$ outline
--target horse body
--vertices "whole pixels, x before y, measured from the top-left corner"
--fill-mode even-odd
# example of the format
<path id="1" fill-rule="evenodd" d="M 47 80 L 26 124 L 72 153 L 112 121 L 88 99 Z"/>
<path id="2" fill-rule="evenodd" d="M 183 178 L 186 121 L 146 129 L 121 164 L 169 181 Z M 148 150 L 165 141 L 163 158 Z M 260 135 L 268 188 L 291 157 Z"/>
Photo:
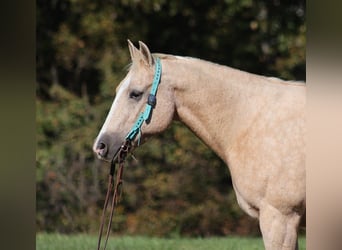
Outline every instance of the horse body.
<path id="1" fill-rule="evenodd" d="M 179 120 L 187 126 L 223 159 L 229 168 L 238 203 L 242 209 L 252 217 L 258 218 L 266 249 L 295 249 L 297 242 L 297 230 L 300 219 L 305 209 L 305 143 L 304 139 L 305 129 L 305 85 L 252 74 L 209 62 L 193 58 L 156 54 L 162 61 L 162 77 L 157 96 L 157 102 L 150 123 L 142 126 L 142 138 L 164 131 L 173 119 Z M 115 99 L 110 113 L 94 145 L 94 150 L 103 158 L 112 159 L 124 137 L 143 105 L 134 105 L 131 99 L 126 101 Z M 132 68 L 118 90 L 119 95 L 128 96 L 134 91 L 147 92 L 153 75 L 153 57 L 146 46 L 141 42 L 139 51 L 129 42 L 130 51 L 133 63 Z M 100 151 L 98 146 L 101 141 L 108 146 L 106 152 Z M 130 112 L 126 113 L 117 107 L 125 105 Z"/>

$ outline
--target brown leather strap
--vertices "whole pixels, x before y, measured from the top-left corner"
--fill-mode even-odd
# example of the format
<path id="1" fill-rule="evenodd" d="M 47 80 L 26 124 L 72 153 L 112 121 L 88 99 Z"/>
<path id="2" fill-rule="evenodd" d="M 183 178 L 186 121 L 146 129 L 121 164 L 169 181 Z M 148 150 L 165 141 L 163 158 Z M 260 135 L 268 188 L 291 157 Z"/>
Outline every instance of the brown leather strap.
<path id="1" fill-rule="evenodd" d="M 121 186 L 122 184 L 122 178 L 123 170 L 124 162 L 120 163 L 117 175 L 116 184 L 114 191 L 114 195 L 113 193 L 111 208 L 109 221 L 108 223 L 106 236 L 105 241 L 104 249 L 106 249 L 107 243 L 109 236 L 112 223 L 113 213 L 114 215 L 114 210 L 116 206 L 120 200 L 122 192 Z"/>
<path id="2" fill-rule="evenodd" d="M 97 249 L 100 250 L 101 246 L 101 241 L 103 230 L 103 229 L 105 222 L 105 213 L 107 209 L 109 198 L 111 194 L 113 187 L 113 175 L 109 174 L 108 183 L 107 192 L 106 196 L 102 213 L 101 220 L 100 228 L 99 233 L 98 244 Z"/>
<path id="3" fill-rule="evenodd" d="M 102 213 L 99 234 L 97 250 L 101 250 L 101 242 L 104 224 L 105 224 L 105 215 L 110 197 L 112 194 L 112 200 L 109 220 L 107 225 L 107 229 L 104 247 L 103 249 L 105 250 L 107 245 L 108 240 L 111 228 L 113 215 L 114 214 L 114 210 L 116 206 L 120 200 L 122 193 L 122 185 L 123 181 L 122 181 L 124 165 L 124 161 L 127 154 L 129 150 L 129 141 L 122 145 L 122 146 L 118 154 L 119 167 L 116 174 L 115 187 L 113 191 L 114 184 L 113 181 L 113 177 L 115 173 L 115 164 L 113 161 L 111 164 L 110 175 L 109 173 L 107 192 Z"/>

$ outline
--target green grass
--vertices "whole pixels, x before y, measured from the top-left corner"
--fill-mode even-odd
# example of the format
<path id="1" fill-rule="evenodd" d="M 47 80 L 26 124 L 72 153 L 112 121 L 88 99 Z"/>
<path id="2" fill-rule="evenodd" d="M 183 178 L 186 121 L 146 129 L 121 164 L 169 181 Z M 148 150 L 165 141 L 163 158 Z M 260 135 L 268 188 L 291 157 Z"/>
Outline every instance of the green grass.
<path id="1" fill-rule="evenodd" d="M 125 236 L 121 237 L 117 236 L 112 236 L 108 241 L 107 249 L 110 250 L 114 249 L 119 250 L 127 249 L 130 250 L 206 250 L 210 249 L 221 250 L 258 250 L 264 249 L 261 238 L 235 237 L 221 237 L 199 238 L 173 238 L 169 239 L 165 238 L 155 238 L 139 236 Z M 75 235 L 68 235 L 54 234 L 38 233 L 36 237 L 36 250 L 80 250 L 97 249 L 97 236 L 81 235 L 83 234 Z M 300 238 L 299 245 L 301 249 L 305 249 L 306 245 L 305 238 Z"/>

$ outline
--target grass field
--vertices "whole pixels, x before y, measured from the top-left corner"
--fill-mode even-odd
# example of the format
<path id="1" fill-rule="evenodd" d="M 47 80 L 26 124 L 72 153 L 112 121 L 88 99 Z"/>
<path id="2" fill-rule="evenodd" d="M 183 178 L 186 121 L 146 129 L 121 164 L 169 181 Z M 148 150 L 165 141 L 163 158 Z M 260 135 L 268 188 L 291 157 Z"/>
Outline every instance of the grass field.
<path id="1" fill-rule="evenodd" d="M 219 237 L 203 238 L 173 238 L 169 239 L 165 238 L 154 238 L 139 236 L 133 236 L 113 237 L 113 236 L 109 238 L 107 249 L 110 250 L 114 249 L 117 250 L 174 250 L 206 250 L 210 249 L 221 250 L 263 250 L 262 238 Z M 89 250 L 96 249 L 97 245 L 97 236 L 81 235 L 71 235 L 51 234 L 39 233 L 36 237 L 36 250 Z M 306 249 L 306 243 L 305 238 L 300 238 L 299 245 L 299 249 Z"/>

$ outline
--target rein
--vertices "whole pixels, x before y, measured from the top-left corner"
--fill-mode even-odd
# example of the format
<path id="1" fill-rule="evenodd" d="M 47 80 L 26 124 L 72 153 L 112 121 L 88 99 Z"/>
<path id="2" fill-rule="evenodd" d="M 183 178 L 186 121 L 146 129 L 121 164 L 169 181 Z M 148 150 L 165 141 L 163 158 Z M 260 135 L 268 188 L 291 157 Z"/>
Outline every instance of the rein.
<path id="1" fill-rule="evenodd" d="M 146 103 L 145 111 L 140 114 L 137 120 L 125 138 L 125 142 L 121 146 L 117 154 L 118 164 L 119 166 L 116 172 L 116 179 L 115 183 L 113 182 L 115 170 L 115 163 L 114 156 L 111 162 L 110 172 L 108 177 L 108 181 L 107 192 L 102 213 L 98 241 L 97 250 L 101 250 L 101 241 L 104 227 L 105 223 L 105 216 L 110 198 L 112 195 L 112 200 L 111 204 L 110 215 L 108 222 L 104 247 L 103 249 L 106 249 L 107 244 L 111 228 L 114 211 L 116 206 L 121 199 L 122 191 L 122 186 L 123 182 L 122 178 L 125 159 L 129 152 L 133 141 L 137 135 L 139 135 L 138 142 L 138 146 L 140 143 L 141 131 L 141 127 L 144 121 L 149 124 L 152 115 L 152 111 L 156 104 L 156 95 L 158 87 L 160 82 L 161 74 L 161 63 L 159 58 L 155 58 L 155 71 L 153 80 L 151 90 Z"/>
<path id="2" fill-rule="evenodd" d="M 113 191 L 114 184 L 113 179 L 115 171 L 115 163 L 113 160 L 111 163 L 110 171 L 108 179 L 108 183 L 107 192 L 102 213 L 99 234 L 97 250 L 101 249 L 101 240 L 104 226 L 105 222 L 105 215 L 111 195 L 112 195 L 112 199 L 111 206 L 109 221 L 108 220 L 105 242 L 104 249 L 106 249 L 107 243 L 109 236 L 115 207 L 121 199 L 122 191 L 122 185 L 123 181 L 122 180 L 124 164 L 125 159 L 129 151 L 130 147 L 130 141 L 126 141 L 121 147 L 118 153 L 118 161 L 119 167 L 117 173 L 114 190 Z"/>

